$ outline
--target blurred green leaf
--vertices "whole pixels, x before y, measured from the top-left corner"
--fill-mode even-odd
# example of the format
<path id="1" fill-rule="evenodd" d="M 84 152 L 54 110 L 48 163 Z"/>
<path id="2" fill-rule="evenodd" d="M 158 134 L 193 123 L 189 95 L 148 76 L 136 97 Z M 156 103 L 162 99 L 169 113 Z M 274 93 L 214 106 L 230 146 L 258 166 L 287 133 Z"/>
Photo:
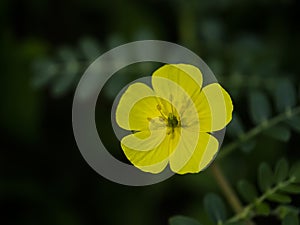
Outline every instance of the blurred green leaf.
<path id="1" fill-rule="evenodd" d="M 262 192 L 264 192 L 266 191 L 273 185 L 274 181 L 274 175 L 270 167 L 267 163 L 263 163 L 259 166 L 258 173 L 258 184 Z"/>
<path id="2" fill-rule="evenodd" d="M 278 206 L 275 210 L 276 215 L 278 215 L 281 220 L 287 215 L 291 213 L 297 215 L 298 215 L 299 211 L 299 208 L 293 207 L 294 206 L 285 205 L 282 205 Z"/>
<path id="3" fill-rule="evenodd" d="M 277 183 L 278 183 L 286 179 L 288 175 L 289 170 L 289 166 L 287 160 L 283 158 L 281 159 L 277 162 L 277 163 L 275 167 L 275 172 L 274 176 Z"/>
<path id="4" fill-rule="evenodd" d="M 290 203 L 292 200 L 290 196 L 282 194 L 276 193 L 272 194 L 267 197 L 268 200 L 280 203 Z"/>
<path id="5" fill-rule="evenodd" d="M 59 96 L 63 94 L 69 90 L 75 82 L 75 79 L 79 71 L 80 66 L 76 57 L 76 55 L 70 48 L 64 47 L 65 48 L 61 48 L 58 54 L 59 58 L 62 62 L 62 67 L 54 83 L 52 88 L 52 92 L 55 96 Z"/>
<path id="6" fill-rule="evenodd" d="M 292 107 L 296 105 L 296 91 L 294 86 L 292 83 L 289 79 L 288 79 L 285 78 L 278 81 L 276 89 L 274 93 L 275 94 L 276 106 L 278 112 L 283 112 Z"/>
<path id="7" fill-rule="evenodd" d="M 255 206 L 256 213 L 259 215 L 267 216 L 269 215 L 271 211 L 270 206 L 266 203 L 262 202 L 260 203 Z"/>
<path id="8" fill-rule="evenodd" d="M 225 225 L 244 225 L 246 224 L 242 221 L 237 221 L 239 222 L 233 222 L 225 223 Z"/>
<path id="9" fill-rule="evenodd" d="M 70 60 L 72 61 L 76 61 L 77 55 L 77 53 L 71 48 L 67 46 L 65 46 L 60 48 L 57 54 L 58 54 L 58 59 L 62 61 L 62 62 L 66 62 Z"/>
<path id="10" fill-rule="evenodd" d="M 290 177 L 294 177 L 297 179 L 294 181 L 299 182 L 300 182 L 300 162 L 298 162 L 293 165 L 292 166 L 290 170 Z"/>
<path id="11" fill-rule="evenodd" d="M 178 215 L 179 216 L 174 216 L 169 219 L 169 224 L 172 225 L 202 225 L 199 222 L 192 218 L 184 216 Z"/>
<path id="12" fill-rule="evenodd" d="M 40 58 L 42 59 L 37 59 L 33 64 L 33 70 L 34 76 L 32 82 L 33 86 L 37 88 L 39 88 L 49 83 L 57 74 L 59 70 L 57 63 L 53 62 L 51 59 L 47 58 Z"/>
<path id="13" fill-rule="evenodd" d="M 288 193 L 295 194 L 300 194 L 300 187 L 299 185 L 291 184 L 285 187 L 279 189 L 281 190 Z"/>
<path id="14" fill-rule="evenodd" d="M 99 56 L 101 52 L 100 50 L 101 50 L 100 46 L 97 41 L 93 38 L 89 37 L 85 37 L 79 41 L 79 47 L 82 52 L 84 55 L 86 59 L 90 60 L 94 60 Z"/>
<path id="15" fill-rule="evenodd" d="M 253 202 L 257 197 L 258 196 L 256 188 L 251 183 L 246 180 L 242 180 L 238 182 L 238 187 L 237 185 L 238 191 L 239 193 L 244 200 L 248 203 Z"/>
<path id="16" fill-rule="evenodd" d="M 278 140 L 281 141 L 286 142 L 290 139 L 291 133 L 289 129 L 283 126 L 282 126 L 276 125 L 278 126 L 273 126 L 273 127 L 265 131 L 264 134 L 268 136 Z"/>
<path id="17" fill-rule="evenodd" d="M 282 222 L 282 225 L 299 225 L 299 221 L 298 216 L 292 213 L 288 213 L 290 214 L 287 214 L 284 218 Z"/>
<path id="18" fill-rule="evenodd" d="M 262 92 L 257 90 L 251 90 L 249 95 L 249 99 L 250 113 L 252 119 L 255 124 L 259 124 L 263 122 L 268 119 L 271 115 L 271 107 L 266 95 Z"/>
<path id="19" fill-rule="evenodd" d="M 207 194 L 204 198 L 204 207 L 212 220 L 213 221 L 216 223 L 218 223 L 221 221 L 225 221 L 226 219 L 226 209 L 224 203 L 221 198 L 217 195 L 213 193 L 209 193 L 211 194 Z"/>

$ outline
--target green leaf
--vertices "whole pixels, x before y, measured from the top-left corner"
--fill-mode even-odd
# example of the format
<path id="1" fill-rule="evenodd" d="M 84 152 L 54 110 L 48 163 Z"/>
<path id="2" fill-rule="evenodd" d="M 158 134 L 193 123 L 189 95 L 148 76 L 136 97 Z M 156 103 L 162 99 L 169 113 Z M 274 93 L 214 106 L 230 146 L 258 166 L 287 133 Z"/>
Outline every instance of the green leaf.
<path id="1" fill-rule="evenodd" d="M 278 206 L 275 210 L 276 215 L 278 215 L 278 216 L 282 221 L 284 217 L 290 213 L 297 215 L 298 215 L 299 211 L 299 208 L 298 208 L 291 206 L 283 205 Z"/>
<path id="2" fill-rule="evenodd" d="M 295 164 L 291 167 L 290 173 L 290 177 L 295 177 L 295 182 L 300 182 L 300 162 L 299 162 Z"/>
<path id="3" fill-rule="evenodd" d="M 277 125 L 265 131 L 264 130 L 264 134 L 272 138 L 276 139 L 280 141 L 287 142 L 290 138 L 291 134 L 290 129 L 289 129 L 286 127 Z"/>
<path id="4" fill-rule="evenodd" d="M 264 192 L 266 191 L 273 185 L 274 181 L 274 176 L 272 171 L 270 167 L 267 163 L 263 163 L 259 166 L 258 173 L 258 184 L 262 192 Z"/>
<path id="5" fill-rule="evenodd" d="M 300 116 L 295 116 L 293 117 L 288 119 L 286 122 L 291 128 L 298 132 L 300 132 Z"/>
<path id="6" fill-rule="evenodd" d="M 287 195 L 276 193 L 272 194 L 267 197 L 268 200 L 280 203 L 289 203 L 293 200 Z"/>
<path id="7" fill-rule="evenodd" d="M 284 218 L 282 222 L 282 225 L 299 225 L 299 221 L 298 216 L 292 213 L 288 213 L 290 214 L 287 214 Z"/>
<path id="8" fill-rule="evenodd" d="M 269 102 L 266 96 L 263 92 L 256 90 L 252 90 L 251 92 L 250 90 L 249 100 L 251 117 L 254 123 L 259 124 L 263 122 L 268 119 L 271 115 L 271 107 Z"/>
<path id="9" fill-rule="evenodd" d="M 282 158 L 283 159 L 280 159 L 277 163 L 275 167 L 275 176 L 274 174 L 276 182 L 278 183 L 286 179 L 288 175 L 289 168 L 288 161 L 286 159 Z"/>
<path id="10" fill-rule="evenodd" d="M 179 216 L 174 216 L 169 219 L 169 225 L 201 225 L 198 221 L 192 218 L 184 216 L 178 215 Z"/>
<path id="11" fill-rule="evenodd" d="M 239 193 L 244 200 L 248 203 L 253 202 L 257 197 L 258 196 L 256 188 L 251 183 L 246 180 L 242 180 L 238 182 L 238 187 L 237 185 L 238 191 Z"/>
<path id="12" fill-rule="evenodd" d="M 85 37 L 79 41 L 79 47 L 86 59 L 87 58 L 89 60 L 94 60 L 100 55 L 101 49 L 98 43 L 95 39 L 89 37 Z"/>
<path id="13" fill-rule="evenodd" d="M 225 221 L 226 219 L 226 209 L 224 204 L 221 198 L 218 195 L 211 193 L 209 194 L 207 194 L 204 198 L 204 207 L 212 220 L 213 221 L 216 223 L 218 223 L 221 221 Z"/>
<path id="14" fill-rule="evenodd" d="M 72 49 L 66 47 L 62 48 L 61 48 L 59 52 L 58 51 L 59 59 L 63 62 L 62 67 L 54 83 L 53 82 L 52 93 L 56 96 L 60 96 L 66 93 L 75 83 L 76 78 L 79 71 L 79 64 L 75 54 Z"/>
<path id="15" fill-rule="evenodd" d="M 300 187 L 299 185 L 291 184 L 282 188 L 279 189 L 281 190 L 288 193 L 295 194 L 300 194 Z"/>
<path id="16" fill-rule="evenodd" d="M 51 59 L 45 58 L 41 58 L 43 59 L 36 59 L 38 60 L 34 61 L 33 66 L 34 77 L 32 81 L 32 85 L 37 88 L 43 87 L 44 86 L 51 82 L 53 79 L 57 74 L 59 70 L 57 63 L 53 62 Z"/>
<path id="17" fill-rule="evenodd" d="M 225 223 L 225 225 L 245 225 L 245 222 L 241 221 L 237 221 L 239 222 L 233 222 Z"/>
<path id="18" fill-rule="evenodd" d="M 259 215 L 267 216 L 269 215 L 271 211 L 270 206 L 266 203 L 262 202 L 260 203 L 255 206 L 256 212 Z"/>
<path id="19" fill-rule="evenodd" d="M 296 105 L 296 91 L 294 86 L 290 80 L 288 79 L 281 79 L 283 80 L 279 80 L 275 92 L 276 107 L 278 111 L 279 112 L 283 112 L 292 107 Z"/>

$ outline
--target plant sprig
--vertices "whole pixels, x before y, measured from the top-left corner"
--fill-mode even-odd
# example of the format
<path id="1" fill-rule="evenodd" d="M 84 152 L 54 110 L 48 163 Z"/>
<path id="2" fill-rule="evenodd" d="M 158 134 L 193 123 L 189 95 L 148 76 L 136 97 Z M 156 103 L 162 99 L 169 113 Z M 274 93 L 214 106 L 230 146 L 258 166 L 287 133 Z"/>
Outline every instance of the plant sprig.
<path id="1" fill-rule="evenodd" d="M 270 174 L 267 172 L 269 169 L 266 163 L 262 163 L 259 168 L 258 177 L 258 182 L 260 189 L 264 191 L 259 198 L 255 196 L 257 192 L 252 184 L 248 183 L 240 186 L 244 186 L 244 188 L 239 188 L 240 194 L 247 198 L 244 200 L 254 199 L 245 207 L 244 207 L 243 211 L 237 214 L 228 220 L 227 223 L 231 223 L 253 218 L 256 216 L 261 214 L 266 216 L 270 214 L 271 212 L 270 206 L 264 202 L 269 201 L 274 202 L 282 204 L 286 204 L 291 203 L 291 199 L 290 195 L 300 193 L 300 168 L 299 164 L 295 164 L 288 175 L 287 165 L 287 161 L 284 159 L 282 159 L 277 162 L 274 173 Z M 245 188 L 245 186 L 249 186 L 251 188 Z M 254 190 L 253 192 L 248 190 L 250 189 Z M 261 183 L 265 181 L 265 184 Z"/>
<path id="2" fill-rule="evenodd" d="M 288 120 L 298 115 L 300 115 L 300 106 L 293 108 L 286 111 L 268 120 L 266 120 L 246 133 L 241 135 L 238 139 L 237 141 L 232 142 L 229 144 L 223 147 L 223 149 L 220 153 L 217 159 L 218 160 L 222 159 L 229 154 L 238 148 L 244 143 L 254 138 L 259 134 L 271 128 L 280 123 Z"/>

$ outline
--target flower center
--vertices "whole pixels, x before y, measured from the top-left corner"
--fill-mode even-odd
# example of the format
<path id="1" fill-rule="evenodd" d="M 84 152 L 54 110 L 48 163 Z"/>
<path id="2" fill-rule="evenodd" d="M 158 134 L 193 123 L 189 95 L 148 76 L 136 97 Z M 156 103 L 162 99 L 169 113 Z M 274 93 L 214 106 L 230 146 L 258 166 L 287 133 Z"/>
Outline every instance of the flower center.
<path id="1" fill-rule="evenodd" d="M 177 118 L 174 114 L 170 113 L 169 114 L 169 115 L 167 119 L 167 126 L 172 128 L 173 129 L 178 126 L 179 123 Z"/>
<path id="2" fill-rule="evenodd" d="M 161 116 L 159 118 L 161 122 L 165 122 L 166 126 L 169 128 L 167 132 L 168 135 L 172 135 L 173 138 L 174 136 L 175 128 L 180 127 L 180 121 L 174 113 L 174 109 L 172 107 L 172 112 L 169 113 L 163 110 L 160 104 L 157 105 L 157 110 L 160 112 Z M 150 121 L 152 121 L 152 119 L 150 118 L 147 119 Z"/>

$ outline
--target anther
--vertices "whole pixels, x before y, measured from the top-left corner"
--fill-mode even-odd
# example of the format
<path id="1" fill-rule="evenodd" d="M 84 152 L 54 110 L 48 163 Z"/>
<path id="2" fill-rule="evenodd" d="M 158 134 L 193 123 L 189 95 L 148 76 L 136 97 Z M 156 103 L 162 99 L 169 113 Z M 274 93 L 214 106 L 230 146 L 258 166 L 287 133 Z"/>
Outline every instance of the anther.
<path id="1" fill-rule="evenodd" d="M 160 122 L 164 122 L 165 121 L 164 117 L 160 116 L 159 119 Z"/>

